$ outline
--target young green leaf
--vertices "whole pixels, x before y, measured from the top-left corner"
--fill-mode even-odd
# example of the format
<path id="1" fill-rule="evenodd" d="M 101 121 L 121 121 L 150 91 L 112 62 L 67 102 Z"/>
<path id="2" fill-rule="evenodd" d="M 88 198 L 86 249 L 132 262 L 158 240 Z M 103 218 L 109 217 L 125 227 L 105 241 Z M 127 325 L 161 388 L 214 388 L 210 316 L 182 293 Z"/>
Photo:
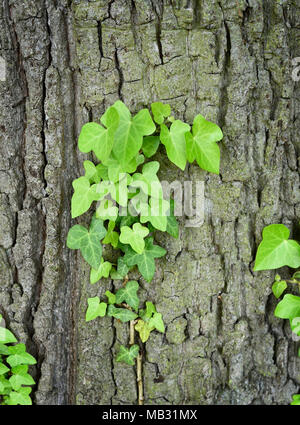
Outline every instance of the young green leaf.
<path id="1" fill-rule="evenodd" d="M 101 179 L 101 174 L 100 176 L 99 170 L 94 164 L 94 163 L 88 160 L 87 160 L 83 162 L 83 164 L 85 171 L 85 178 L 87 178 L 88 179 L 90 183 L 99 183 Z"/>
<path id="2" fill-rule="evenodd" d="M 274 314 L 276 317 L 293 320 L 293 318 L 298 317 L 300 317 L 300 297 L 290 294 L 286 294 L 276 307 Z"/>
<path id="3" fill-rule="evenodd" d="M 0 361 L 0 375 L 2 375 L 10 371 L 10 369 L 2 363 L 1 364 L 1 359 Z"/>
<path id="4" fill-rule="evenodd" d="M 215 124 L 206 120 L 203 116 L 199 114 L 194 119 L 192 130 L 192 135 L 189 131 L 185 136 L 186 140 L 186 149 L 188 161 L 192 163 L 196 158 L 196 160 L 199 166 L 203 169 L 213 173 L 219 174 L 220 150 L 216 142 L 220 141 L 223 137 L 223 134 L 220 128 Z"/>
<path id="5" fill-rule="evenodd" d="M 137 155 L 142 145 L 143 136 L 151 135 L 156 129 L 149 112 L 147 109 L 142 109 L 132 118 L 130 112 L 123 102 L 119 100 L 114 103 L 113 107 L 117 110 L 120 118 L 119 125 L 115 133 L 114 138 L 113 152 L 122 166 L 125 166 L 133 158 Z"/>
<path id="6" fill-rule="evenodd" d="M 273 285 L 272 284 L 272 289 L 273 293 L 277 299 L 278 298 L 279 298 L 287 287 L 286 281 L 275 281 Z"/>
<path id="7" fill-rule="evenodd" d="M 31 365 L 36 364 L 36 360 L 33 356 L 26 352 L 26 345 L 21 343 L 14 346 L 10 346 L 9 348 L 11 355 L 7 357 L 6 362 L 12 367 L 18 366 L 19 365 L 26 364 Z"/>
<path id="8" fill-rule="evenodd" d="M 135 363 L 134 359 L 138 356 L 139 350 L 139 346 L 135 344 L 130 347 L 130 349 L 128 349 L 122 345 L 121 344 L 120 349 L 116 357 L 116 361 L 119 362 L 123 362 L 128 364 L 129 365 L 133 366 Z"/>
<path id="9" fill-rule="evenodd" d="M 78 142 L 78 146 L 81 152 L 87 153 L 93 150 L 99 161 L 105 161 L 109 156 L 113 147 L 115 133 L 118 127 L 119 122 L 119 118 L 117 110 L 113 107 L 110 107 L 102 117 L 101 121 L 107 128 L 102 127 L 100 124 L 93 122 L 88 123 L 83 126 L 80 134 Z"/>
<path id="10" fill-rule="evenodd" d="M 163 333 L 165 332 L 165 328 L 164 323 L 162 318 L 162 314 L 160 313 L 155 312 L 152 318 L 150 318 L 149 323 L 148 321 L 149 327 L 153 327 L 159 331 L 159 332 Z"/>
<path id="11" fill-rule="evenodd" d="M 159 146 L 160 140 L 159 136 L 148 136 L 143 138 L 142 150 L 145 156 L 148 158 L 152 157 L 156 152 Z"/>
<path id="12" fill-rule="evenodd" d="M 5 344 L 10 343 L 17 342 L 17 340 L 13 334 L 12 333 L 12 332 L 7 329 L 3 327 L 0 327 L 0 343 Z"/>
<path id="13" fill-rule="evenodd" d="M 101 259 L 101 263 L 98 269 L 98 270 L 91 268 L 90 275 L 90 283 L 93 284 L 97 282 L 102 278 L 108 278 L 112 265 L 110 262 L 102 260 L 104 259 L 102 257 Z"/>
<path id="14" fill-rule="evenodd" d="M 143 343 L 147 341 L 149 337 L 152 330 L 154 330 L 154 326 L 150 327 L 149 324 L 144 321 L 140 319 L 135 326 L 135 330 L 140 333 L 139 334 L 140 338 Z"/>
<path id="15" fill-rule="evenodd" d="M 108 299 L 108 304 L 115 304 L 116 302 L 116 295 L 107 290 L 105 293 L 105 294 Z"/>
<path id="16" fill-rule="evenodd" d="M 289 404 L 291 405 L 300 405 L 300 394 L 296 394 L 292 396 L 293 401 Z"/>
<path id="17" fill-rule="evenodd" d="M 139 223 L 135 223 L 132 228 L 132 230 L 130 227 L 126 226 L 121 227 L 120 241 L 124 244 L 129 244 L 134 250 L 135 251 L 140 254 L 143 252 L 145 245 L 144 239 L 149 233 L 149 229 L 143 226 Z"/>
<path id="18" fill-rule="evenodd" d="M 85 318 L 86 322 L 87 322 L 94 319 L 98 317 L 104 317 L 106 313 L 107 305 L 106 303 L 102 302 L 100 304 L 100 300 L 98 296 L 91 298 L 88 299 L 88 308 L 86 312 L 86 316 Z"/>
<path id="19" fill-rule="evenodd" d="M 32 403 L 31 399 L 29 395 L 32 389 L 29 387 L 21 387 L 18 392 L 14 391 L 10 392 L 7 404 L 10 405 L 32 405 Z"/>
<path id="20" fill-rule="evenodd" d="M 104 244 L 110 244 L 115 248 L 117 248 L 118 243 L 119 239 L 119 235 L 115 230 L 114 232 L 115 225 L 115 221 L 110 220 L 108 224 L 108 228 L 107 233 L 105 237 L 102 242 Z"/>
<path id="21" fill-rule="evenodd" d="M 133 320 L 137 318 L 137 314 L 127 309 L 123 308 L 116 308 L 115 306 L 111 305 L 109 305 L 107 315 L 111 317 L 114 317 L 122 322 L 127 322 Z"/>
<path id="22" fill-rule="evenodd" d="M 35 382 L 31 376 L 27 372 L 26 374 L 22 373 L 24 374 L 13 374 L 9 379 L 12 389 L 18 391 L 21 387 L 23 385 L 34 385 L 35 383 Z"/>
<path id="23" fill-rule="evenodd" d="M 93 216 L 89 231 L 84 227 L 80 225 L 74 225 L 69 231 L 67 239 L 67 246 L 71 249 L 80 249 L 81 252 L 84 258 L 93 268 L 97 270 L 101 264 L 102 248 L 100 241 L 105 236 L 107 231 L 103 225 L 103 221 L 94 217 Z"/>
<path id="24" fill-rule="evenodd" d="M 160 138 L 161 142 L 165 145 L 168 157 L 170 160 L 172 162 L 181 169 L 184 170 L 186 165 L 187 158 L 186 149 L 185 133 L 187 133 L 190 129 L 189 125 L 179 120 L 175 120 L 171 125 L 170 132 L 164 123 L 161 126 Z"/>
<path id="25" fill-rule="evenodd" d="M 4 344 L 0 343 L 0 355 L 8 355 L 10 354 L 9 347 Z M 12 341 L 15 342 L 17 341 Z M 1 329 L 0 331 L 1 333 Z"/>
<path id="26" fill-rule="evenodd" d="M 169 104 L 164 104 L 160 102 L 155 102 L 151 104 L 151 108 L 155 122 L 160 125 L 163 124 L 165 118 L 169 117 L 171 113 L 171 108 Z"/>
<path id="27" fill-rule="evenodd" d="M 168 223 L 168 214 L 170 206 L 168 201 L 163 199 L 159 199 L 151 198 L 148 205 L 141 212 L 140 219 L 141 223 L 150 222 L 153 227 L 161 231 L 166 231 Z"/>
<path id="28" fill-rule="evenodd" d="M 156 309 L 153 303 L 148 301 L 146 303 L 146 307 L 145 311 L 144 309 L 139 310 L 139 315 L 144 321 L 148 322 L 149 320 L 156 311 Z"/>
<path id="29" fill-rule="evenodd" d="M 263 233 L 263 239 L 258 248 L 256 256 L 254 271 L 279 268 L 286 265 L 293 268 L 296 268 L 300 266 L 300 246 L 295 240 L 288 240 L 290 232 L 288 228 L 281 224 L 273 224 L 264 228 Z"/>
<path id="30" fill-rule="evenodd" d="M 146 281 L 150 282 L 154 276 L 155 270 L 155 258 L 163 257 L 166 253 L 166 250 L 158 245 L 153 245 L 153 237 L 148 237 L 145 241 L 145 248 L 142 254 L 137 253 L 130 247 L 126 247 L 126 252 L 123 258 L 126 264 L 130 267 L 137 265 L 140 272 L 142 274 Z"/>
<path id="31" fill-rule="evenodd" d="M 127 303 L 132 308 L 137 311 L 137 310 L 139 306 L 139 299 L 137 295 L 137 292 L 139 288 L 139 285 L 137 281 L 128 281 L 125 287 L 124 288 L 120 288 L 116 293 L 116 304 L 120 304 L 123 302 Z"/>

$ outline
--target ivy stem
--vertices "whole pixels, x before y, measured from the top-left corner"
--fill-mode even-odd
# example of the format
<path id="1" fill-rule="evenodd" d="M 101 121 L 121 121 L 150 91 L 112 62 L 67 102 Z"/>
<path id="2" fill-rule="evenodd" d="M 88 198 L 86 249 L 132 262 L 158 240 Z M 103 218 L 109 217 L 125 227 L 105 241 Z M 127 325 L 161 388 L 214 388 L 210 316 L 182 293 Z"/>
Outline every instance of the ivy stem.
<path id="1" fill-rule="evenodd" d="M 140 352 L 137 357 L 137 375 L 138 393 L 138 405 L 143 405 L 144 399 L 143 390 L 142 371 L 142 356 Z"/>
<path id="2" fill-rule="evenodd" d="M 135 324 L 135 320 L 131 320 L 130 323 L 130 336 L 129 343 L 130 345 L 134 345 L 135 341 L 135 327 L 134 329 Z"/>

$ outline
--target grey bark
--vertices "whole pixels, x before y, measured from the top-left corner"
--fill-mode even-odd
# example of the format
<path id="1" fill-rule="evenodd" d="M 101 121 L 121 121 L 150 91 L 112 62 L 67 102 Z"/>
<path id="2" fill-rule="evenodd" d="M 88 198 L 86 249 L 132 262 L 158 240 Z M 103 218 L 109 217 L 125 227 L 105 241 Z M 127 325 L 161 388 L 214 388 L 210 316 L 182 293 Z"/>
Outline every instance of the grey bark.
<path id="1" fill-rule="evenodd" d="M 270 291 L 274 272 L 254 273 L 251 268 L 264 225 L 282 222 L 292 230 L 300 217 L 299 171 L 300 135 L 299 107 L 300 87 L 292 78 L 292 58 L 300 56 L 300 1 L 216 0 L 171 1 L 127 0 L 94 1 L 76 0 L 0 0 L 0 55 L 6 63 L 6 79 L 0 83 L 0 306 L 7 325 L 39 360 L 33 372 L 38 383 L 33 400 L 38 404 L 135 404 L 137 399 L 135 369 L 114 362 L 114 355 L 120 344 L 128 341 L 128 328 L 106 318 L 85 324 L 84 318 L 88 297 L 102 294 L 114 285 L 109 279 L 91 287 L 88 267 L 79 254 L 66 248 L 66 235 L 71 224 L 70 207 L 73 179 L 82 175 L 82 160 L 89 157 L 78 152 L 77 141 L 81 126 L 89 120 L 97 120 L 107 107 L 120 97 L 133 113 L 157 100 L 170 103 L 174 116 L 190 123 L 198 112 L 222 127 L 224 138 L 221 144 L 221 176 L 207 174 L 192 164 L 183 173 L 168 162 L 162 148 L 156 157 L 161 163 L 160 179 L 205 181 L 205 223 L 197 229 L 185 228 L 185 217 L 181 218 L 179 240 L 159 234 L 156 240 L 168 250 L 166 258 L 157 261 L 157 271 L 152 284 L 143 283 L 142 298 L 155 302 L 167 325 L 166 336 L 153 332 L 143 352 L 145 403 L 153 404 L 288 404 L 299 386 L 299 362 L 296 343 L 292 338 L 288 323 L 272 316 L 276 302 Z"/>

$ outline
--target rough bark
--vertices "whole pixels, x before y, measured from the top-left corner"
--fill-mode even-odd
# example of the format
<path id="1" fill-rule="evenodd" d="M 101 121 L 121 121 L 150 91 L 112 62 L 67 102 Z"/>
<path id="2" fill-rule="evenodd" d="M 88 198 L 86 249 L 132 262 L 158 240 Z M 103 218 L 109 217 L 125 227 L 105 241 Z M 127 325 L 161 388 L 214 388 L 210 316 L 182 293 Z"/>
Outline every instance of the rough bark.
<path id="1" fill-rule="evenodd" d="M 151 284 L 143 283 L 142 298 L 152 300 L 163 314 L 167 326 L 166 335 L 153 333 L 143 349 L 145 404 L 288 404 L 299 383 L 299 361 L 288 323 L 272 316 L 276 302 L 270 291 L 274 272 L 252 273 L 254 256 L 264 225 L 281 222 L 293 229 L 300 216 L 299 165 L 298 157 L 300 153 L 299 84 L 292 80 L 292 58 L 300 56 L 300 1 L 216 0 L 165 1 L 135 0 L 88 1 L 84 0 L 1 0 L 0 5 L 0 55 L 6 61 L 6 81 L 0 81 L 0 303 L 6 323 L 39 360 L 33 372 L 38 382 L 34 395 L 36 404 L 135 404 L 137 399 L 136 370 L 114 362 L 114 355 L 120 343 L 128 341 L 128 329 L 108 318 L 84 323 L 87 296 L 101 295 L 114 284 L 109 279 L 91 287 L 88 267 L 79 254 L 67 249 L 65 241 L 71 223 L 70 206 L 73 179 L 81 175 L 84 156 L 77 151 L 77 140 L 81 125 L 90 120 L 97 120 L 107 107 L 120 97 L 133 112 L 157 100 L 170 102 L 175 116 L 191 123 L 197 112 L 222 126 L 224 138 L 221 144 L 221 176 L 207 174 L 192 164 L 183 173 L 168 162 L 162 148 L 156 157 L 161 163 L 160 179 L 205 180 L 205 222 L 200 228 L 188 229 L 182 217 L 179 240 L 160 234 L 156 239 L 169 250 L 166 258 L 158 260 L 155 278 Z"/>

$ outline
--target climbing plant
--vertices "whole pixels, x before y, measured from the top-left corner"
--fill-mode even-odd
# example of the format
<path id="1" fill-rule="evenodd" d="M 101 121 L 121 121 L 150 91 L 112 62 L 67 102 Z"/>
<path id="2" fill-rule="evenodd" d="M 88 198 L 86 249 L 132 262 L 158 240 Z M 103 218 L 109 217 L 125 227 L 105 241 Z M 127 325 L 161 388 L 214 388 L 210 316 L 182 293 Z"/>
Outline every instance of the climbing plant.
<path id="1" fill-rule="evenodd" d="M 3 327 L 0 327 L 0 405 L 29 405 L 33 404 L 29 395 L 32 389 L 31 386 L 36 383 L 28 372 L 29 365 L 37 364 L 33 356 L 26 352 L 25 344 L 17 343 L 17 340 L 11 331 Z M 0 323 L 3 317 L 0 314 Z"/>
<path id="2" fill-rule="evenodd" d="M 128 273 L 136 266 L 146 282 L 151 282 L 155 273 L 155 259 L 166 255 L 166 250 L 155 243 L 155 231 L 168 232 L 173 237 L 178 237 L 178 224 L 174 214 L 174 200 L 164 198 L 162 185 L 157 174 L 160 166 L 159 161 L 149 160 L 158 150 L 160 143 L 164 145 L 168 159 L 183 171 L 187 163 L 196 161 L 201 168 L 213 173 L 219 173 L 220 151 L 217 143 L 223 136 L 221 129 L 215 124 L 208 121 L 200 114 L 195 117 L 192 126 L 171 116 L 171 109 L 169 105 L 157 102 L 151 104 L 152 116 L 148 109 L 142 109 L 134 117 L 123 102 L 118 99 L 102 116 L 99 122 L 89 122 L 82 126 L 78 142 L 79 150 L 84 153 L 93 152 L 95 161 L 84 160 L 83 164 L 85 174 L 72 182 L 74 191 L 71 202 L 72 218 L 76 218 L 87 212 L 95 201 L 99 203 L 88 227 L 77 224 L 70 228 L 67 239 L 67 246 L 71 249 L 79 249 L 83 257 L 91 266 L 90 283 L 94 284 L 104 277 L 123 281 L 123 286 L 114 294 L 108 291 L 105 294 L 108 300 L 102 301 L 97 297 L 89 298 L 86 314 L 86 321 L 106 316 L 113 317 L 121 321 L 130 323 L 130 337 L 129 348 L 121 346 L 115 361 L 134 365 L 137 358 L 137 370 L 139 397 L 139 403 L 142 404 L 141 356 L 139 345 L 135 344 L 135 330 L 139 335 L 141 343 L 146 342 L 152 330 L 164 333 L 164 324 L 162 316 L 151 301 L 147 301 L 144 309 L 139 309 L 138 282 L 128 279 Z M 102 245 L 108 244 L 120 252 L 116 264 L 104 259 L 102 255 Z"/>
<path id="3" fill-rule="evenodd" d="M 263 228 L 263 238 L 258 248 L 255 261 L 254 271 L 273 269 L 277 269 L 284 266 L 288 266 L 295 269 L 300 268 L 300 245 L 296 240 L 289 239 L 290 233 L 289 229 L 284 224 L 273 224 Z M 274 313 L 276 317 L 289 320 L 292 332 L 300 337 L 300 296 L 294 295 L 290 293 L 286 293 L 276 307 Z M 274 282 L 272 286 L 272 292 L 277 299 L 281 297 L 284 292 L 288 289 L 288 284 L 300 290 L 300 271 L 296 271 L 293 275 L 291 279 L 281 279 L 280 275 L 276 274 Z M 292 405 L 300 405 L 300 394 L 293 395 Z M 300 347 L 297 354 L 300 356 Z"/>

